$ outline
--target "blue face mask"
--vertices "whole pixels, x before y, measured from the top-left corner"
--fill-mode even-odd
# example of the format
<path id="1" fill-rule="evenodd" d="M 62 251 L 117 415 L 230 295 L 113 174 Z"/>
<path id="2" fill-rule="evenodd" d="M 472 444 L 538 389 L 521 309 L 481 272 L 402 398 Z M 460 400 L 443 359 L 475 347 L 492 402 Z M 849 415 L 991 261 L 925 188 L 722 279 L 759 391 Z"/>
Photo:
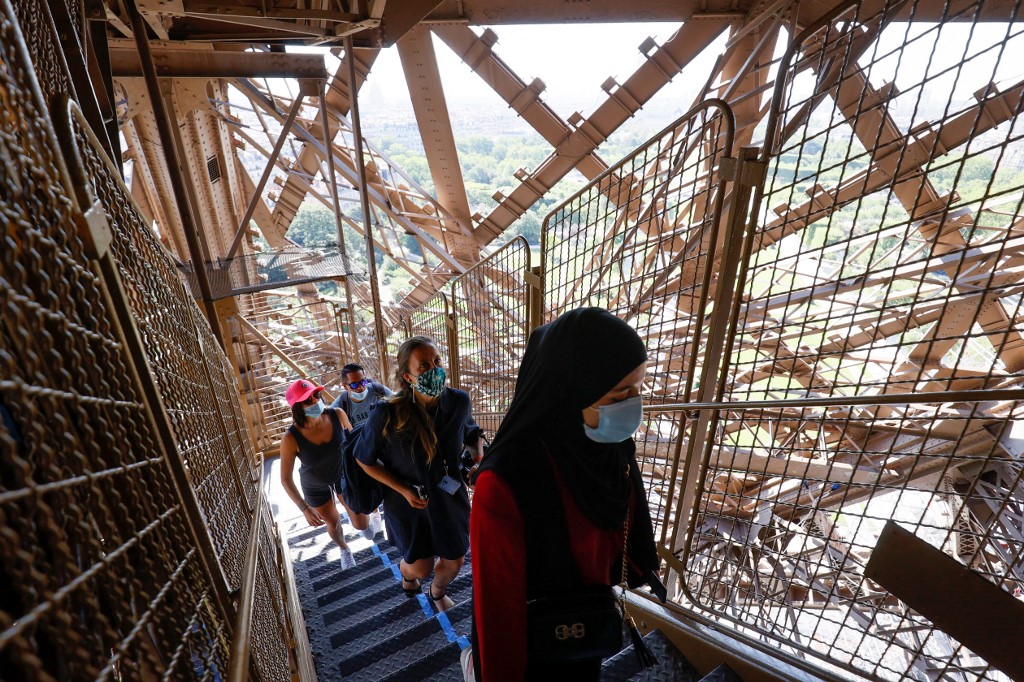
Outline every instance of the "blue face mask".
<path id="1" fill-rule="evenodd" d="M 304 412 L 307 417 L 312 418 L 317 418 L 325 411 L 325 406 L 322 400 L 317 400 L 317 402 L 310 406 L 304 407 Z"/>
<path id="2" fill-rule="evenodd" d="M 435 367 L 418 376 L 417 384 L 413 384 L 413 388 L 423 394 L 429 397 L 437 397 L 444 390 L 446 378 L 446 374 L 444 369 L 440 367 Z"/>
<path id="3" fill-rule="evenodd" d="M 350 390 L 349 395 L 351 399 L 357 402 L 360 402 L 366 398 L 369 392 L 368 388 L 365 388 L 361 391 L 354 391 Z"/>
<path id="4" fill-rule="evenodd" d="M 588 409 L 595 409 L 599 412 L 598 426 L 594 429 L 585 424 L 584 428 L 586 436 L 595 442 L 604 443 L 616 443 L 624 441 L 632 436 L 642 424 L 642 401 L 640 396 L 634 396 L 619 402 Z"/>

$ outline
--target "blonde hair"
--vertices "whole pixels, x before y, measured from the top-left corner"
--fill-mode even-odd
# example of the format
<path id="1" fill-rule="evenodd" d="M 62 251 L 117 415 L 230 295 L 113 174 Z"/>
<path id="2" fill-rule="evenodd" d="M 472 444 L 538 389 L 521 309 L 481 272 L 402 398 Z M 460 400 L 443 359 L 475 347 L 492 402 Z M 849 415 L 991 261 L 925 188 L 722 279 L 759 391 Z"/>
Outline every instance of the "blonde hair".
<path id="1" fill-rule="evenodd" d="M 418 443 L 427 456 L 427 465 L 431 463 L 435 455 L 438 441 L 434 429 L 433 419 L 416 399 L 413 387 L 405 378 L 412 353 L 419 348 L 428 346 L 437 349 L 432 338 L 425 336 L 414 336 L 404 342 L 397 352 L 397 359 L 394 375 L 394 384 L 398 389 L 389 402 L 392 408 L 385 420 L 382 433 L 386 438 L 393 426 L 395 434 L 410 431 L 412 442 Z"/>

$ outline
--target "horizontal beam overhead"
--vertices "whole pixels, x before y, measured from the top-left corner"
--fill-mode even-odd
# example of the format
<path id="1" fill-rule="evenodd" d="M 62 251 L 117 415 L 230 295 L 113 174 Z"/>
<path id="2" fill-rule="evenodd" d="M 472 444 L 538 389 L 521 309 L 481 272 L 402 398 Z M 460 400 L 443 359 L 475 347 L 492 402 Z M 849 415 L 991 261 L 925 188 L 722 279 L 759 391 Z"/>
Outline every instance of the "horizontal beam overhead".
<path id="1" fill-rule="evenodd" d="M 306 54 L 153 48 L 153 56 L 158 76 L 177 78 L 234 78 L 241 77 L 264 78 L 326 79 L 328 75 L 322 54 Z M 112 46 L 109 51 L 112 77 L 142 77 L 142 69 L 136 49 Z"/>

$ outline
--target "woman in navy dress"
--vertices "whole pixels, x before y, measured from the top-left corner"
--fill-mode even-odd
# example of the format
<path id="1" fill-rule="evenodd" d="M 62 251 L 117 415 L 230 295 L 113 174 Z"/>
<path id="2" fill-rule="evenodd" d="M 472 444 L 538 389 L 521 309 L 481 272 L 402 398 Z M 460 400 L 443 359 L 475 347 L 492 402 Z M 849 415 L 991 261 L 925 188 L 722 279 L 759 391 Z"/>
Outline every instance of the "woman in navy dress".
<path id="1" fill-rule="evenodd" d="M 474 448 L 477 461 L 482 457 L 482 431 L 472 418 L 470 398 L 465 392 L 445 386 L 446 376 L 438 350 L 427 336 L 415 336 L 404 342 L 398 351 L 394 385 L 399 389 L 393 398 L 379 404 L 363 427 L 357 447 L 357 460 L 370 476 L 384 484 L 384 516 L 389 535 L 401 554 L 402 587 L 410 597 L 419 594 L 423 580 L 434 570 L 434 578 L 427 593 L 438 609 L 444 611 L 454 605 L 444 592 L 461 570 L 469 544 L 470 502 L 460 472 L 460 456 L 466 446 Z"/>

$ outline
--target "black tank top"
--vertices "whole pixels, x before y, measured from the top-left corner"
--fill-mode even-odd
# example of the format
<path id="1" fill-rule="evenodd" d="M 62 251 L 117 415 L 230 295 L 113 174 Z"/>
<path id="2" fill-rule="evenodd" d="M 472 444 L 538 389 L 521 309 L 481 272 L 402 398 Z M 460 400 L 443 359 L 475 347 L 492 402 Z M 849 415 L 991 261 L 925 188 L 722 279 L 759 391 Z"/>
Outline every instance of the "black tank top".
<path id="1" fill-rule="evenodd" d="M 341 478 L 342 466 L 342 446 L 344 439 L 344 431 L 336 411 L 329 408 L 327 413 L 332 425 L 332 438 L 326 442 L 318 444 L 311 442 L 304 437 L 296 425 L 290 426 L 288 430 L 295 438 L 298 448 L 298 455 L 301 465 L 299 470 L 300 478 L 306 485 L 333 485 Z"/>

